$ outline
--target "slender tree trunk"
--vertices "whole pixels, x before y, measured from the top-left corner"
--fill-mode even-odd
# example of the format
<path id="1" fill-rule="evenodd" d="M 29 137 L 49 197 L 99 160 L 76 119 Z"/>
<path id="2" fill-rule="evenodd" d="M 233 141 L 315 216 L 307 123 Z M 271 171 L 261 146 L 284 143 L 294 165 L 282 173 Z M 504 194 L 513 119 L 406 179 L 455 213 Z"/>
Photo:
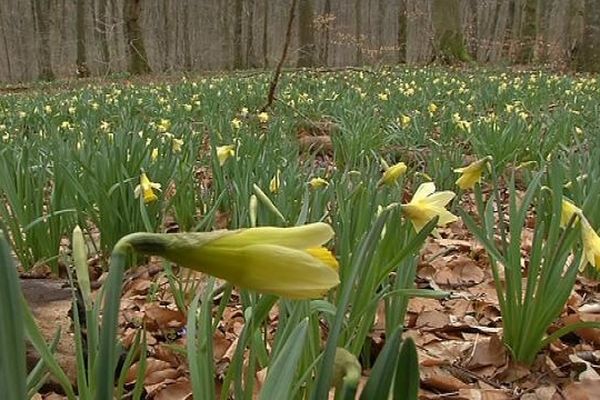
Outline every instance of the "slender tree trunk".
<path id="1" fill-rule="evenodd" d="M 129 61 L 128 69 L 131 74 L 139 74 L 150 73 L 151 69 L 148 62 L 146 51 L 142 35 L 142 31 L 139 23 L 140 11 L 140 4 L 141 0 L 124 0 L 123 5 L 123 16 L 125 24 L 125 40 L 127 44 L 127 49 Z"/>
<path id="2" fill-rule="evenodd" d="M 328 65 L 329 53 L 329 49 L 330 35 L 331 25 L 332 21 L 330 20 L 331 14 L 331 0 L 325 0 L 323 15 L 325 21 L 322 27 L 322 36 L 321 40 L 322 42 L 319 55 L 320 65 L 324 66 Z"/>
<path id="3" fill-rule="evenodd" d="M 76 32 L 77 38 L 76 61 L 77 75 L 79 78 L 90 77 L 90 72 L 87 65 L 86 42 L 85 12 L 86 6 L 86 0 L 76 0 Z"/>
<path id="4" fill-rule="evenodd" d="M 269 12 L 269 0 L 264 0 L 263 16 L 262 47 L 263 66 L 265 69 L 269 67 L 268 56 L 268 34 Z"/>
<path id="5" fill-rule="evenodd" d="M 362 0 L 355 0 L 354 6 L 355 18 L 355 47 L 356 45 L 355 61 L 357 65 L 361 65 L 363 61 L 362 52 L 363 43 L 362 36 Z"/>
<path id="6" fill-rule="evenodd" d="M 2 6 L 0 6 L 0 31 L 2 35 L 3 40 L 4 54 L 4 58 L 6 63 L 7 73 L 7 80 L 11 82 L 13 78 L 12 73 L 11 59 L 10 54 L 9 45 L 7 37 L 7 31 L 5 25 L 3 13 Z"/>
<path id="7" fill-rule="evenodd" d="M 314 16 L 312 2 L 312 0 L 300 0 L 299 7 L 299 54 L 297 62 L 297 67 L 309 67 L 314 66 L 315 60 L 315 49 L 313 20 Z"/>
<path id="8" fill-rule="evenodd" d="M 190 24 L 190 14 L 192 10 L 190 7 L 190 0 L 185 0 L 183 8 L 184 29 L 183 32 L 183 41 L 184 63 L 184 69 L 188 71 L 192 70 L 191 42 L 190 40 L 191 32 L 192 28 Z"/>
<path id="9" fill-rule="evenodd" d="M 244 66 L 242 51 L 242 26 L 243 0 L 235 0 L 234 7 L 234 37 L 233 44 L 234 56 L 233 65 L 234 69 L 242 69 Z"/>
<path id="10" fill-rule="evenodd" d="M 600 72 L 600 11 L 596 0 L 585 0 L 584 9 L 584 28 L 583 39 L 576 50 L 576 60 L 575 65 L 579 70 L 589 72 Z"/>
<path id="11" fill-rule="evenodd" d="M 51 11 L 51 2 L 47 0 L 34 0 L 35 14 L 35 18 L 37 21 L 39 36 L 39 44 L 38 48 L 39 56 L 39 71 L 38 78 L 41 80 L 53 80 L 55 77 L 52 67 L 51 57 L 50 36 L 50 31 L 49 26 Z"/>
<path id="12" fill-rule="evenodd" d="M 98 6 L 96 18 L 94 20 L 94 29 L 96 41 L 98 43 L 100 50 L 101 63 L 102 65 L 100 69 L 101 73 L 106 75 L 110 73 L 110 55 L 108 37 L 107 3 L 107 0 L 98 0 Z"/>
<path id="13" fill-rule="evenodd" d="M 406 38 L 407 20 L 406 16 L 407 12 L 406 5 L 406 0 L 399 0 L 398 21 L 397 41 L 398 57 L 398 63 L 406 63 L 406 44 L 407 36 Z"/>
<path id="14" fill-rule="evenodd" d="M 255 0 L 248 0 L 247 3 L 248 10 L 247 11 L 247 25 L 246 48 L 246 62 L 248 67 L 253 68 L 257 68 L 258 64 L 256 60 L 254 45 L 254 18 Z"/>

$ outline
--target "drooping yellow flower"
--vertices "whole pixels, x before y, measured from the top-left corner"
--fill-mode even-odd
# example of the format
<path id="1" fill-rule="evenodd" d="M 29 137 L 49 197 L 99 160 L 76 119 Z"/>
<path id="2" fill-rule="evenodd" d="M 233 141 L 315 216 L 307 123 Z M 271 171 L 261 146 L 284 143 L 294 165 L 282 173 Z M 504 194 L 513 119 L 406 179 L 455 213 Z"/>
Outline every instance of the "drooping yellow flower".
<path id="1" fill-rule="evenodd" d="M 140 184 L 135 187 L 134 191 L 135 197 L 138 198 L 141 194 L 145 203 L 150 203 L 156 201 L 158 198 L 154 192 L 154 190 L 160 190 L 161 186 L 160 183 L 151 182 L 145 172 L 142 172 L 140 179 Z"/>
<path id="2" fill-rule="evenodd" d="M 586 260 L 595 268 L 600 271 L 600 237 L 597 233 L 585 218 L 582 218 L 582 238 L 584 251 Z"/>
<path id="3" fill-rule="evenodd" d="M 379 186 L 392 184 L 396 182 L 398 178 L 405 174 L 407 167 L 404 162 L 400 162 L 387 168 L 384 172 L 377 185 Z"/>
<path id="4" fill-rule="evenodd" d="M 309 186 L 313 189 L 317 189 L 326 187 L 330 184 L 325 179 L 318 177 L 314 177 L 316 178 L 313 178 L 308 182 Z"/>
<path id="5" fill-rule="evenodd" d="M 264 112 L 260 112 L 262 113 L 259 113 L 257 117 L 258 117 L 259 122 L 265 124 L 263 123 L 267 123 L 269 121 L 269 117 L 268 113 Z"/>
<path id="6" fill-rule="evenodd" d="M 174 138 L 173 137 L 172 144 L 172 148 L 173 152 L 180 152 L 184 143 L 184 141 L 180 139 Z"/>
<path id="7" fill-rule="evenodd" d="M 455 193 L 451 191 L 444 191 L 435 193 L 435 184 L 432 182 L 427 182 L 420 185 L 409 203 L 401 205 L 402 211 L 411 222 L 418 233 L 430 220 L 439 215 L 438 226 L 443 226 L 459 219 L 455 215 L 445 209 L 445 206 L 454 198 Z"/>
<path id="8" fill-rule="evenodd" d="M 235 117 L 231 122 L 232 127 L 235 129 L 240 129 L 242 122 L 239 118 Z"/>
<path id="9" fill-rule="evenodd" d="M 381 92 L 383 93 L 379 93 L 378 96 L 379 100 L 383 101 L 387 101 L 389 98 L 387 93 Z"/>
<path id="10" fill-rule="evenodd" d="M 281 184 L 280 177 L 281 171 L 278 169 L 276 173 L 271 180 L 269 185 L 269 189 L 271 193 L 278 193 L 280 189 Z"/>
<path id="11" fill-rule="evenodd" d="M 412 119 L 410 118 L 412 117 L 403 114 L 400 118 L 400 121 L 403 128 L 407 128 L 410 124 Z"/>
<path id="12" fill-rule="evenodd" d="M 436 112 L 438 108 L 438 106 L 434 103 L 433 102 L 429 104 L 428 109 L 429 113 L 432 114 Z"/>
<path id="13" fill-rule="evenodd" d="M 476 161 L 465 167 L 459 168 L 453 171 L 457 173 L 461 173 L 461 176 L 457 179 L 456 184 L 463 190 L 472 189 L 476 183 L 480 182 L 483 171 L 487 164 L 492 158 L 491 156 L 488 156 Z"/>
<path id="14" fill-rule="evenodd" d="M 235 155 L 235 145 L 226 145 L 222 146 L 217 146 L 216 151 L 220 166 L 223 166 L 227 159 Z"/>
<path id="15" fill-rule="evenodd" d="M 574 204 L 571 200 L 563 197 L 561 204 L 561 217 L 560 226 L 564 228 L 567 226 L 573 215 L 581 215 L 582 210 L 576 206 Z"/>
<path id="16" fill-rule="evenodd" d="M 240 287 L 294 299 L 320 298 L 325 292 L 339 284 L 338 263 L 333 254 L 322 245 L 331 239 L 334 233 L 331 227 L 324 223 L 315 223 L 302 226 L 289 228 L 269 227 L 262 227 L 229 231 L 201 232 L 170 234 L 134 233 L 122 239 L 122 244 L 129 245 L 136 251 L 151 255 L 158 255 L 182 266 L 215 276 L 228 281 Z"/>
<path id="17" fill-rule="evenodd" d="M 171 126 L 171 121 L 167 119 L 161 119 L 157 125 L 158 131 L 162 133 L 168 132 L 170 130 Z"/>
<path id="18" fill-rule="evenodd" d="M 155 162 L 157 159 L 159 155 L 159 149 L 157 148 L 153 148 L 153 150 L 151 152 L 150 158 L 152 162 Z"/>

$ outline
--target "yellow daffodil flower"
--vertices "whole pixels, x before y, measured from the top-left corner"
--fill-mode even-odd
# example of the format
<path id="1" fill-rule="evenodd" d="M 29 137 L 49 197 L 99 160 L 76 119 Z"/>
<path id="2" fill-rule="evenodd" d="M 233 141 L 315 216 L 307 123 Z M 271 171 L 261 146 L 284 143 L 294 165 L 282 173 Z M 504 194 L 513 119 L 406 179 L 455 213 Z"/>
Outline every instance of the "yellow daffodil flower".
<path id="1" fill-rule="evenodd" d="M 411 117 L 406 115 L 402 115 L 400 118 L 400 121 L 403 128 L 407 128 L 410 125 L 411 121 Z"/>
<path id="2" fill-rule="evenodd" d="M 220 166 L 223 166 L 227 159 L 235 155 L 235 145 L 226 145 L 222 146 L 217 146 L 216 151 Z"/>
<path id="3" fill-rule="evenodd" d="M 156 201 L 158 198 L 154 192 L 154 190 L 160 190 L 161 186 L 159 183 L 152 182 L 148 177 L 145 172 L 142 172 L 140 179 L 140 184 L 135 187 L 134 191 L 135 197 L 138 198 L 141 194 L 145 203 L 150 203 Z"/>
<path id="4" fill-rule="evenodd" d="M 271 180 L 269 185 L 269 189 L 271 193 L 278 193 L 280 189 L 281 184 L 280 177 L 281 172 L 278 169 L 276 173 Z"/>
<path id="5" fill-rule="evenodd" d="M 451 191 L 444 191 L 435 193 L 435 184 L 432 182 L 427 182 L 420 185 L 409 203 L 401 205 L 402 211 L 411 222 L 418 233 L 430 220 L 439 215 L 438 226 L 443 226 L 459 219 L 455 215 L 445 209 L 445 206 L 454 198 L 455 193 Z"/>
<path id="6" fill-rule="evenodd" d="M 453 171 L 457 173 L 461 173 L 461 176 L 457 179 L 456 183 L 462 190 L 473 189 L 476 183 L 480 182 L 483 171 L 487 164 L 492 158 L 491 156 L 488 156 L 476 161 L 465 167 L 459 168 Z"/>
<path id="7" fill-rule="evenodd" d="M 173 152 L 180 152 L 184 143 L 184 141 L 180 139 L 174 138 L 173 137 L 172 144 L 172 148 Z"/>
<path id="8" fill-rule="evenodd" d="M 171 127 L 171 123 L 170 120 L 166 119 L 161 119 L 157 125 L 158 131 L 162 133 L 168 132 L 169 131 Z"/>
<path id="9" fill-rule="evenodd" d="M 398 178 L 405 174 L 407 167 L 404 162 L 400 162 L 387 168 L 384 172 L 377 185 L 379 186 L 392 184 L 396 182 Z"/>
<path id="10" fill-rule="evenodd" d="M 312 178 L 308 183 L 311 188 L 314 189 L 324 188 L 328 186 L 329 184 L 325 179 L 318 177 L 314 177 L 316 178 Z"/>
<path id="11" fill-rule="evenodd" d="M 242 122 L 239 118 L 235 117 L 231 122 L 232 127 L 235 129 L 240 129 Z"/>
<path id="12" fill-rule="evenodd" d="M 260 112 L 262 113 L 259 113 L 257 117 L 258 117 L 259 122 L 265 124 L 263 123 L 267 123 L 269 121 L 269 117 L 268 113 L 264 112 Z"/>
<path id="13" fill-rule="evenodd" d="M 379 93 L 378 96 L 379 100 L 383 101 L 387 101 L 388 99 L 388 94 L 386 93 Z"/>
<path id="14" fill-rule="evenodd" d="M 586 260 L 595 268 L 600 271 L 600 237 L 585 218 L 582 218 L 582 238 L 585 256 Z"/>
<path id="15" fill-rule="evenodd" d="M 563 198 L 562 202 L 561 211 L 561 217 L 560 226 L 563 228 L 567 226 L 573 215 L 577 215 L 578 216 L 582 214 L 582 210 L 576 206 L 569 199 Z"/>
<path id="16" fill-rule="evenodd" d="M 154 162 L 156 161 L 159 155 L 159 149 L 157 148 L 153 148 L 153 149 L 150 156 L 151 161 Z"/>
<path id="17" fill-rule="evenodd" d="M 428 109 L 429 113 L 432 114 L 436 112 L 438 108 L 438 106 L 434 103 L 433 102 L 429 104 Z"/>
<path id="18" fill-rule="evenodd" d="M 212 275 L 243 288 L 293 299 L 317 298 L 339 284 L 338 263 L 333 254 L 322 245 L 331 239 L 334 233 L 331 227 L 324 223 L 315 223 L 291 228 L 263 227 L 227 231 L 180 233 L 174 234 L 134 233 L 123 238 L 121 244 L 128 245 L 137 251 L 145 254 L 161 256 L 184 267 Z"/>

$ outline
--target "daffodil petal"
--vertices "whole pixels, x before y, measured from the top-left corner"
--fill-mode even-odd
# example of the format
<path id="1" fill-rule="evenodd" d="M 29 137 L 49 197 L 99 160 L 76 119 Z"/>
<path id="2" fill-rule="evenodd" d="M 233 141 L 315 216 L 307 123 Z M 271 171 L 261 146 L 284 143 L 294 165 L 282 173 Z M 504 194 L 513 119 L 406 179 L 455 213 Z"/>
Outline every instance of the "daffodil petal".
<path id="1" fill-rule="evenodd" d="M 319 259 L 304 251 L 273 245 L 255 245 L 245 247 L 242 251 L 248 266 L 248 273 L 241 277 L 236 283 L 240 286 L 289 298 L 312 298 L 322 296 L 326 291 L 339 284 L 339 275 L 334 269 L 325 264 Z"/>
<path id="2" fill-rule="evenodd" d="M 333 229 L 327 224 L 320 222 L 316 223 L 295 227 L 284 228 L 278 227 L 259 227 L 251 229 L 243 229 L 234 234 L 221 238 L 217 244 L 218 246 L 264 244 L 266 243 L 303 250 L 320 246 L 330 240 L 334 235 Z"/>
<path id="3" fill-rule="evenodd" d="M 432 182 L 425 182 L 419 186 L 417 190 L 414 194 L 412 199 L 411 202 L 417 202 L 429 196 L 435 192 L 435 184 Z"/>
<path id="4" fill-rule="evenodd" d="M 427 201 L 431 206 L 438 207 L 443 207 L 447 205 L 455 196 L 455 193 L 450 191 L 443 191 L 441 192 L 435 193 L 427 197 Z"/>

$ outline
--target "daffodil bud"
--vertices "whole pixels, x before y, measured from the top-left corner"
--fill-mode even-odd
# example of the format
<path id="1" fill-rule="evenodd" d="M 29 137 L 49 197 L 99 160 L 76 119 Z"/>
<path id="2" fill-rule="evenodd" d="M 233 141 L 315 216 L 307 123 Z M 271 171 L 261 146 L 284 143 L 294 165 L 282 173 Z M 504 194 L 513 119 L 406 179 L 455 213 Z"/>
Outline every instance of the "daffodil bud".
<path id="1" fill-rule="evenodd" d="M 76 272 L 76 276 L 84 303 L 86 310 L 92 310 L 91 290 L 87 260 L 87 249 L 82 231 L 80 227 L 76 226 L 73 231 L 72 240 L 72 257 Z"/>
<path id="2" fill-rule="evenodd" d="M 257 219 L 258 200 L 255 194 L 250 195 L 249 206 L 250 226 L 252 227 L 256 227 Z"/>
<path id="3" fill-rule="evenodd" d="M 459 187 L 464 190 L 468 189 L 472 189 L 476 183 L 480 182 L 483 171 L 487 165 L 492 159 L 491 155 L 476 161 L 465 167 L 459 168 L 453 171 L 457 173 L 461 173 L 461 175 L 456 182 Z"/>
<path id="4" fill-rule="evenodd" d="M 263 227 L 227 231 L 176 233 L 178 234 L 136 233 L 128 235 L 119 241 L 119 247 L 128 246 L 139 253 L 161 256 L 179 265 L 226 280 L 240 287 L 294 299 L 320 298 L 325 292 L 339 284 L 338 263 L 333 254 L 322 245 L 333 237 L 333 229 L 325 223 L 315 223 L 302 226 L 289 228 Z"/>
<path id="5" fill-rule="evenodd" d="M 339 347 L 336 350 L 334 362 L 334 369 L 332 385 L 338 387 L 345 383 L 352 386 L 357 385 L 361 375 L 362 369 L 361 365 L 356 357 L 346 349 Z"/>

